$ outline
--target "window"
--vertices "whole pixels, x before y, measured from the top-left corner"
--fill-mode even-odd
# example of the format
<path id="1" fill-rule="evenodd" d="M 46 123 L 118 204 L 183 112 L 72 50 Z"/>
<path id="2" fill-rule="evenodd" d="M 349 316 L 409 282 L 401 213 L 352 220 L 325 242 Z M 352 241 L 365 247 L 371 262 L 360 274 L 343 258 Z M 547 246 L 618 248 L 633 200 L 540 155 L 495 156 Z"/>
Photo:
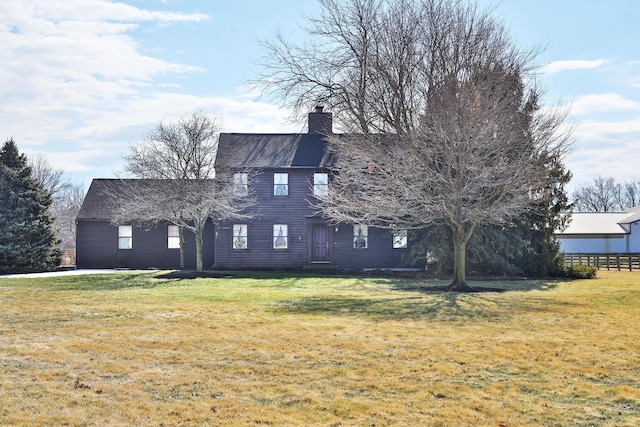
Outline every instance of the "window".
<path id="1" fill-rule="evenodd" d="M 288 173 L 274 173 L 274 196 L 288 196 Z"/>
<path id="2" fill-rule="evenodd" d="M 247 238 L 247 224 L 233 224 L 233 249 L 243 250 L 247 248 L 248 239 Z"/>
<path id="3" fill-rule="evenodd" d="M 132 226 L 128 225 L 124 225 L 122 226 L 118 226 L 118 249 L 132 249 Z"/>
<path id="4" fill-rule="evenodd" d="M 314 173 L 314 196 L 324 196 L 327 194 L 328 186 L 328 173 Z"/>
<path id="5" fill-rule="evenodd" d="M 180 240 L 179 227 L 175 225 L 168 225 L 168 238 L 167 245 L 168 249 L 179 249 L 180 247 Z"/>
<path id="6" fill-rule="evenodd" d="M 234 195 L 239 196 L 248 196 L 248 177 L 247 173 L 234 173 L 233 179 L 234 189 Z"/>
<path id="7" fill-rule="evenodd" d="M 368 247 L 368 226 L 364 225 L 354 225 L 354 248 L 359 249 L 363 249 Z"/>
<path id="8" fill-rule="evenodd" d="M 288 249 L 288 224 L 274 224 L 273 229 L 273 249 Z"/>
<path id="9" fill-rule="evenodd" d="M 399 229 L 393 231 L 393 248 L 396 249 L 402 249 L 407 248 L 408 237 L 408 233 L 406 229 Z"/>

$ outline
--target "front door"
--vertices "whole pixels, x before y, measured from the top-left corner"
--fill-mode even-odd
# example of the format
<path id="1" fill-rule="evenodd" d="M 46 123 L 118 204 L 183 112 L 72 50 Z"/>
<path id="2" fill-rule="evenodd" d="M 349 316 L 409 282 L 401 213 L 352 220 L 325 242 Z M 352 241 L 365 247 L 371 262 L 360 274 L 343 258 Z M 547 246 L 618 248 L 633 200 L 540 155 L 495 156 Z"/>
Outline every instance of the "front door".
<path id="1" fill-rule="evenodd" d="M 324 224 L 313 224 L 311 230 L 311 262 L 322 263 L 330 263 L 330 234 L 331 228 Z"/>

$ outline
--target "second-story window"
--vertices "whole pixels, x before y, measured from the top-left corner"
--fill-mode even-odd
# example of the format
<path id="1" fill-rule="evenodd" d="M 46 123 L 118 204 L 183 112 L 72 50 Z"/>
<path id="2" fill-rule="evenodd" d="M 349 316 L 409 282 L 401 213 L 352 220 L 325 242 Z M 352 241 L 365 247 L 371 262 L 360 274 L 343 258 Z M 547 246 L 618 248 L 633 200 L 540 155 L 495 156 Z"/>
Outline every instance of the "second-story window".
<path id="1" fill-rule="evenodd" d="M 274 196 L 288 196 L 288 173 L 274 173 Z"/>
<path id="2" fill-rule="evenodd" d="M 314 192 L 314 196 L 326 196 L 328 189 L 328 173 L 314 173 L 314 187 L 313 185 Z"/>
<path id="3" fill-rule="evenodd" d="M 248 173 L 234 173 L 233 178 L 234 191 L 234 195 L 239 196 L 248 196 Z"/>

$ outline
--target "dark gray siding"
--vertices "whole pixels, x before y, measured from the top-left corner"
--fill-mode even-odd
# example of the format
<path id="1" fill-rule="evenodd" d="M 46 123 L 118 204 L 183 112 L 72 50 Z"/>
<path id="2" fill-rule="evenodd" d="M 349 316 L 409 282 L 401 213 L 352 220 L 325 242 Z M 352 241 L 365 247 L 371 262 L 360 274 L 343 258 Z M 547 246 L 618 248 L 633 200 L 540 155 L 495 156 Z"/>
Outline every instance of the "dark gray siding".
<path id="1" fill-rule="evenodd" d="M 407 267 L 406 263 L 403 258 L 407 256 L 409 249 L 399 249 L 393 248 L 393 237 L 390 230 L 369 227 L 368 234 L 368 247 L 360 249 L 354 248 L 354 233 L 352 224 L 341 224 L 338 228 L 338 232 L 334 234 L 334 256 L 335 264 L 344 269 L 357 269 L 368 268 L 375 269 Z"/>
<path id="2" fill-rule="evenodd" d="M 216 268 L 299 268 L 310 264 L 310 230 L 312 223 L 323 222 L 309 203 L 314 200 L 312 186 L 314 172 L 326 172 L 321 169 L 290 168 L 267 170 L 256 176 L 252 184 L 252 188 L 258 200 L 257 215 L 252 220 L 234 222 L 239 224 L 248 224 L 248 242 L 247 249 L 233 250 L 232 221 L 219 224 L 216 242 Z M 332 265 L 347 269 L 376 268 L 395 268 L 405 266 L 402 254 L 407 254 L 408 249 L 394 249 L 392 245 L 392 235 L 389 230 L 369 228 L 369 247 L 365 249 L 353 249 L 353 229 L 351 225 L 343 224 L 336 228 L 332 226 L 330 234 Z M 274 250 L 272 246 L 273 224 L 287 224 L 289 229 L 289 248 L 285 250 Z M 273 196 L 273 173 L 289 173 L 289 195 L 285 197 Z"/>
<path id="3" fill-rule="evenodd" d="M 255 209 L 258 213 L 252 220 L 234 222 L 248 225 L 248 245 L 246 250 L 232 250 L 232 222 L 220 223 L 216 243 L 216 266 L 222 268 L 266 267 L 275 268 L 300 267 L 308 263 L 308 242 L 307 217 L 312 215 L 313 211 L 307 200 L 312 197 L 313 169 L 276 169 L 263 172 L 256 176 L 252 183 L 252 188 L 259 202 Z M 288 224 L 289 246 L 287 250 L 276 250 L 272 248 L 273 224 Z M 289 196 L 273 196 L 273 172 L 289 173 Z"/>
<path id="4" fill-rule="evenodd" d="M 167 224 L 159 225 L 149 230 L 133 227 L 133 248 L 129 250 L 118 250 L 118 231 L 117 227 L 107 222 L 97 221 L 77 221 L 76 264 L 78 268 L 134 268 L 139 269 L 148 268 L 175 269 L 179 267 L 179 249 L 167 249 Z M 208 224 L 205 228 L 203 248 L 203 262 L 204 268 L 210 268 L 213 264 L 214 224 Z M 185 268 L 195 268 L 195 240 L 192 232 L 185 230 Z"/>

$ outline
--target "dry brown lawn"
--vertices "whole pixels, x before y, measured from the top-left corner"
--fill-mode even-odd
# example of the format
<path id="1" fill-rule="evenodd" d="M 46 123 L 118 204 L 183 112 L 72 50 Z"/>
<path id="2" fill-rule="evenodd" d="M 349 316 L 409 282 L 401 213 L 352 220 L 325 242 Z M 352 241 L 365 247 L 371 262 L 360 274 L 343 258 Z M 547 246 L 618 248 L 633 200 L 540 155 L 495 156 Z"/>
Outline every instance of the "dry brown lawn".
<path id="1" fill-rule="evenodd" d="M 231 278 L 187 280 L 155 279 L 153 272 L 121 272 L 116 274 L 35 279 L 0 279 L 0 425 L 7 426 L 215 426 L 288 425 L 341 426 L 640 426 L 640 273 L 600 272 L 596 280 L 572 281 L 508 281 L 473 284 L 508 289 L 504 291 L 468 294 L 435 292 L 428 289 L 443 283 L 388 278 L 310 277 L 269 274 L 237 276 Z"/>

